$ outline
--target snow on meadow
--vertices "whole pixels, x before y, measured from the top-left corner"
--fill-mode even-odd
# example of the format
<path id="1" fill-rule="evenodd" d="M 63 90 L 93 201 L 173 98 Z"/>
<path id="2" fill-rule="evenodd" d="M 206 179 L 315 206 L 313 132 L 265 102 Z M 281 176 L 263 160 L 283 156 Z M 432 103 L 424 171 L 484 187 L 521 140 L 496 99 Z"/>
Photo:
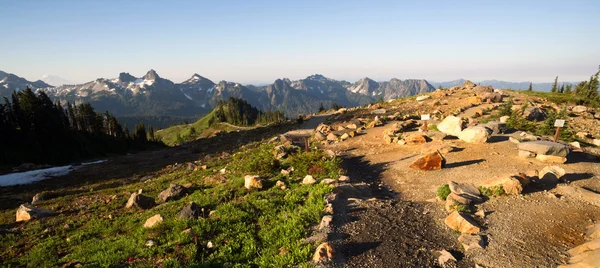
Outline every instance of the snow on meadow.
<path id="1" fill-rule="evenodd" d="M 66 175 L 72 171 L 82 166 L 93 164 L 101 163 L 107 161 L 105 160 L 93 161 L 95 162 L 82 163 L 81 166 L 75 166 L 69 165 L 36 170 L 0 175 L 0 187 L 34 183 L 35 182 L 56 177 Z"/>

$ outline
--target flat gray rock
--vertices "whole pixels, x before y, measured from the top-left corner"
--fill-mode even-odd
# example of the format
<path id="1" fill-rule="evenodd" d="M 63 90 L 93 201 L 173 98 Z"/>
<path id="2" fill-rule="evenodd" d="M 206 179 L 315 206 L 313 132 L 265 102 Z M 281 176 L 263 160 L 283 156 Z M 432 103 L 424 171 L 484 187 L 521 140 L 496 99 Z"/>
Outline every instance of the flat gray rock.
<path id="1" fill-rule="evenodd" d="M 569 152 L 568 147 L 562 144 L 548 141 L 531 141 L 527 142 L 522 142 L 518 144 L 518 150 L 528 151 L 534 153 L 538 155 L 550 155 L 557 156 L 566 157 Z"/>

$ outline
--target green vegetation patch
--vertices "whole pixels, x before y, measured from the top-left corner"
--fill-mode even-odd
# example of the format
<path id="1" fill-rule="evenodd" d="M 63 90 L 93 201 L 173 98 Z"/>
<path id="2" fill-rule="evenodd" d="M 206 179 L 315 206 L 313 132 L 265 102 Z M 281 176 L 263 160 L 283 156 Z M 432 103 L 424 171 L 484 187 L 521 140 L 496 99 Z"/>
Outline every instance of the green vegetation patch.
<path id="1" fill-rule="evenodd" d="M 69 262 L 78 262 L 91 267 L 125 266 L 150 267 L 157 265 L 167 267 L 222 267 L 228 263 L 234 267 L 284 267 L 307 265 L 316 245 L 302 242 L 310 233 L 310 227 L 319 223 L 325 206 L 324 196 L 333 190 L 325 184 L 303 185 L 296 178 L 312 173 L 316 178 L 337 177 L 340 173 L 340 159 L 327 157 L 320 151 L 300 152 L 290 155 L 279 163 L 272 154 L 274 144 L 250 145 L 227 159 L 214 159 L 201 163 L 208 166 L 207 170 L 192 171 L 184 168 L 172 170 L 152 180 L 124 185 L 117 180 L 107 181 L 87 187 L 101 190 L 83 190 L 73 194 L 70 189 L 57 190 L 52 199 L 40 203 L 39 207 L 61 211 L 59 215 L 39 220 L 33 220 L 23 224 L 19 234 L 0 235 L 0 259 L 3 267 L 29 266 L 36 267 L 58 267 Z M 172 183 L 192 184 L 187 194 L 180 199 L 167 202 L 144 211 L 124 208 L 130 193 L 143 189 L 143 195 L 155 198 Z M 195 220 L 181 220 L 175 216 L 189 202 L 194 202 L 202 208 L 201 218 Z M 261 174 L 263 188 L 250 190 L 244 189 L 244 175 Z M 144 221 L 157 213 L 165 217 L 163 222 L 151 229 L 143 229 Z M 11 224 L 14 219 L 14 209 L 0 210 L 0 224 Z M 294 166 L 294 171 L 288 176 L 280 175 L 280 168 Z M 283 181 L 287 187 L 286 191 L 274 186 L 277 180 Z M 98 184 L 121 185 L 116 187 L 102 187 Z M 214 171 L 224 169 L 228 170 L 224 175 Z M 153 246 L 147 246 L 151 239 Z"/>
<path id="2" fill-rule="evenodd" d="M 496 197 L 500 196 L 505 195 L 505 192 L 502 185 L 495 185 L 497 186 L 487 187 L 479 186 L 478 188 L 482 195 L 489 197 Z"/>
<path id="3" fill-rule="evenodd" d="M 451 191 L 448 184 L 444 184 L 437 189 L 436 193 L 438 197 L 442 200 L 446 200 L 447 196 L 451 193 Z"/>

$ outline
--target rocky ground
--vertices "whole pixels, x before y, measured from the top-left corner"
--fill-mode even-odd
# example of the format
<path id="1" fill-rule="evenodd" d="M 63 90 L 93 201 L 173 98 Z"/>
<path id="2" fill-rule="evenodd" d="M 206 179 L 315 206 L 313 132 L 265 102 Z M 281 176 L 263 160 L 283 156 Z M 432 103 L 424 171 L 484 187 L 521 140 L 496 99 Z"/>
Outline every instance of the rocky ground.
<path id="1" fill-rule="evenodd" d="M 595 156 L 580 152 L 573 152 L 568 155 L 566 163 L 555 164 L 542 162 L 537 159 L 519 157 L 518 145 L 508 140 L 512 133 L 492 135 L 486 143 L 471 143 L 452 138 L 411 145 L 387 144 L 383 138 L 391 126 L 405 122 L 404 120 L 383 122 L 381 126 L 363 130 L 353 138 L 340 142 L 334 141 L 324 142 L 325 147 L 344 156 L 356 183 L 367 182 L 371 193 L 377 198 L 347 201 L 346 209 L 336 211 L 336 231 L 331 242 L 344 254 L 331 266 L 370 267 L 388 267 L 395 264 L 405 267 L 428 267 L 442 264 L 436 259 L 436 251 L 447 250 L 459 261 L 451 265 L 472 268 L 475 263 L 481 267 L 554 267 L 569 262 L 568 250 L 586 241 L 585 233 L 586 227 L 600 220 L 600 207 L 579 196 L 566 193 L 560 189 L 585 189 L 596 193 L 600 192 L 600 160 Z M 534 174 L 548 166 L 558 166 L 566 172 L 557 186 L 537 183 L 527 186 L 520 194 L 486 198 L 485 202 L 475 205 L 473 209 L 484 212 L 484 217 L 473 216 L 482 228 L 483 248 L 465 250 L 457 240 L 459 234 L 447 227 L 443 220 L 449 215 L 444 208 L 444 203 L 436 199 L 436 189 L 450 181 L 480 185 L 490 180 L 520 173 Z M 428 113 L 439 116 L 429 124 L 437 124 L 447 111 L 473 122 L 490 116 L 503 103 L 472 103 L 469 97 L 470 91 L 458 90 L 449 95 L 423 101 L 405 100 L 400 105 L 393 102 L 379 107 L 349 111 L 328 121 L 338 134 L 344 133 L 337 127 L 363 118 L 367 126 L 374 116 L 384 119 L 384 115 L 409 118 L 411 114 Z M 412 163 L 425 152 L 441 146 L 451 146 L 454 150 L 442 154 L 446 160 L 446 166 L 439 170 L 426 171 L 409 168 Z M 414 128 L 403 132 L 404 137 L 421 133 Z M 524 100 L 530 98 L 511 92 L 506 94 Z M 593 138 L 597 134 L 593 128 L 585 128 Z M 478 110 L 484 110 L 485 116 L 474 116 Z M 599 120 L 587 116 L 590 125 Z M 572 115 L 579 121 L 586 120 L 584 116 Z M 436 136 L 435 131 L 426 134 Z"/>

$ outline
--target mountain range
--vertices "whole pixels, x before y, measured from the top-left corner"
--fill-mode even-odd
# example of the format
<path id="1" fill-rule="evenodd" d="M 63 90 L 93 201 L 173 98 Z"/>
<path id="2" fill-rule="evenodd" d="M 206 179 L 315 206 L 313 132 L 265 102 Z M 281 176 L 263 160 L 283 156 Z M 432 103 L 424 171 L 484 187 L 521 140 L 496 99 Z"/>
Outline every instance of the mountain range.
<path id="1" fill-rule="evenodd" d="M 493 80 L 483 80 L 485 81 L 474 82 L 479 85 L 484 86 L 492 86 L 493 88 L 506 89 L 511 89 L 526 90 L 529 88 L 530 82 L 516 82 Z M 455 86 L 459 86 L 463 84 L 466 80 L 461 78 L 456 80 L 444 82 L 431 82 L 429 83 L 437 89 L 440 85 L 444 88 L 449 88 Z M 532 89 L 536 91 L 551 91 L 552 85 L 553 87 L 553 82 L 549 82 L 545 83 L 532 83 Z M 565 84 L 571 84 L 576 85 L 580 82 L 559 82 L 557 83 L 559 87 Z"/>
<path id="2" fill-rule="evenodd" d="M 354 83 L 336 80 L 317 74 L 299 80 L 279 79 L 270 84 L 261 86 L 243 85 L 239 83 L 224 81 L 216 83 L 197 74 L 180 83 L 175 83 L 158 75 L 153 69 L 141 77 L 135 77 L 127 73 L 121 73 L 114 79 L 101 78 L 82 84 L 53 87 L 42 81 L 31 82 L 12 74 L 0 72 L 0 92 L 2 96 L 9 96 L 14 90 L 21 90 L 28 86 L 36 91 L 44 91 L 52 99 L 64 102 L 68 101 L 73 103 L 88 102 L 98 111 L 109 111 L 118 117 L 136 117 L 137 120 L 152 117 L 168 116 L 173 117 L 197 117 L 207 113 L 217 106 L 218 101 L 233 97 L 244 99 L 253 106 L 265 111 L 280 110 L 290 117 L 294 117 L 298 114 L 316 113 L 321 105 L 328 108 L 334 103 L 347 107 L 363 105 L 382 99 L 386 100 L 434 91 L 434 87 L 425 80 L 409 79 L 405 80 L 393 79 L 389 81 L 377 82 L 368 78 L 364 78 Z"/>

